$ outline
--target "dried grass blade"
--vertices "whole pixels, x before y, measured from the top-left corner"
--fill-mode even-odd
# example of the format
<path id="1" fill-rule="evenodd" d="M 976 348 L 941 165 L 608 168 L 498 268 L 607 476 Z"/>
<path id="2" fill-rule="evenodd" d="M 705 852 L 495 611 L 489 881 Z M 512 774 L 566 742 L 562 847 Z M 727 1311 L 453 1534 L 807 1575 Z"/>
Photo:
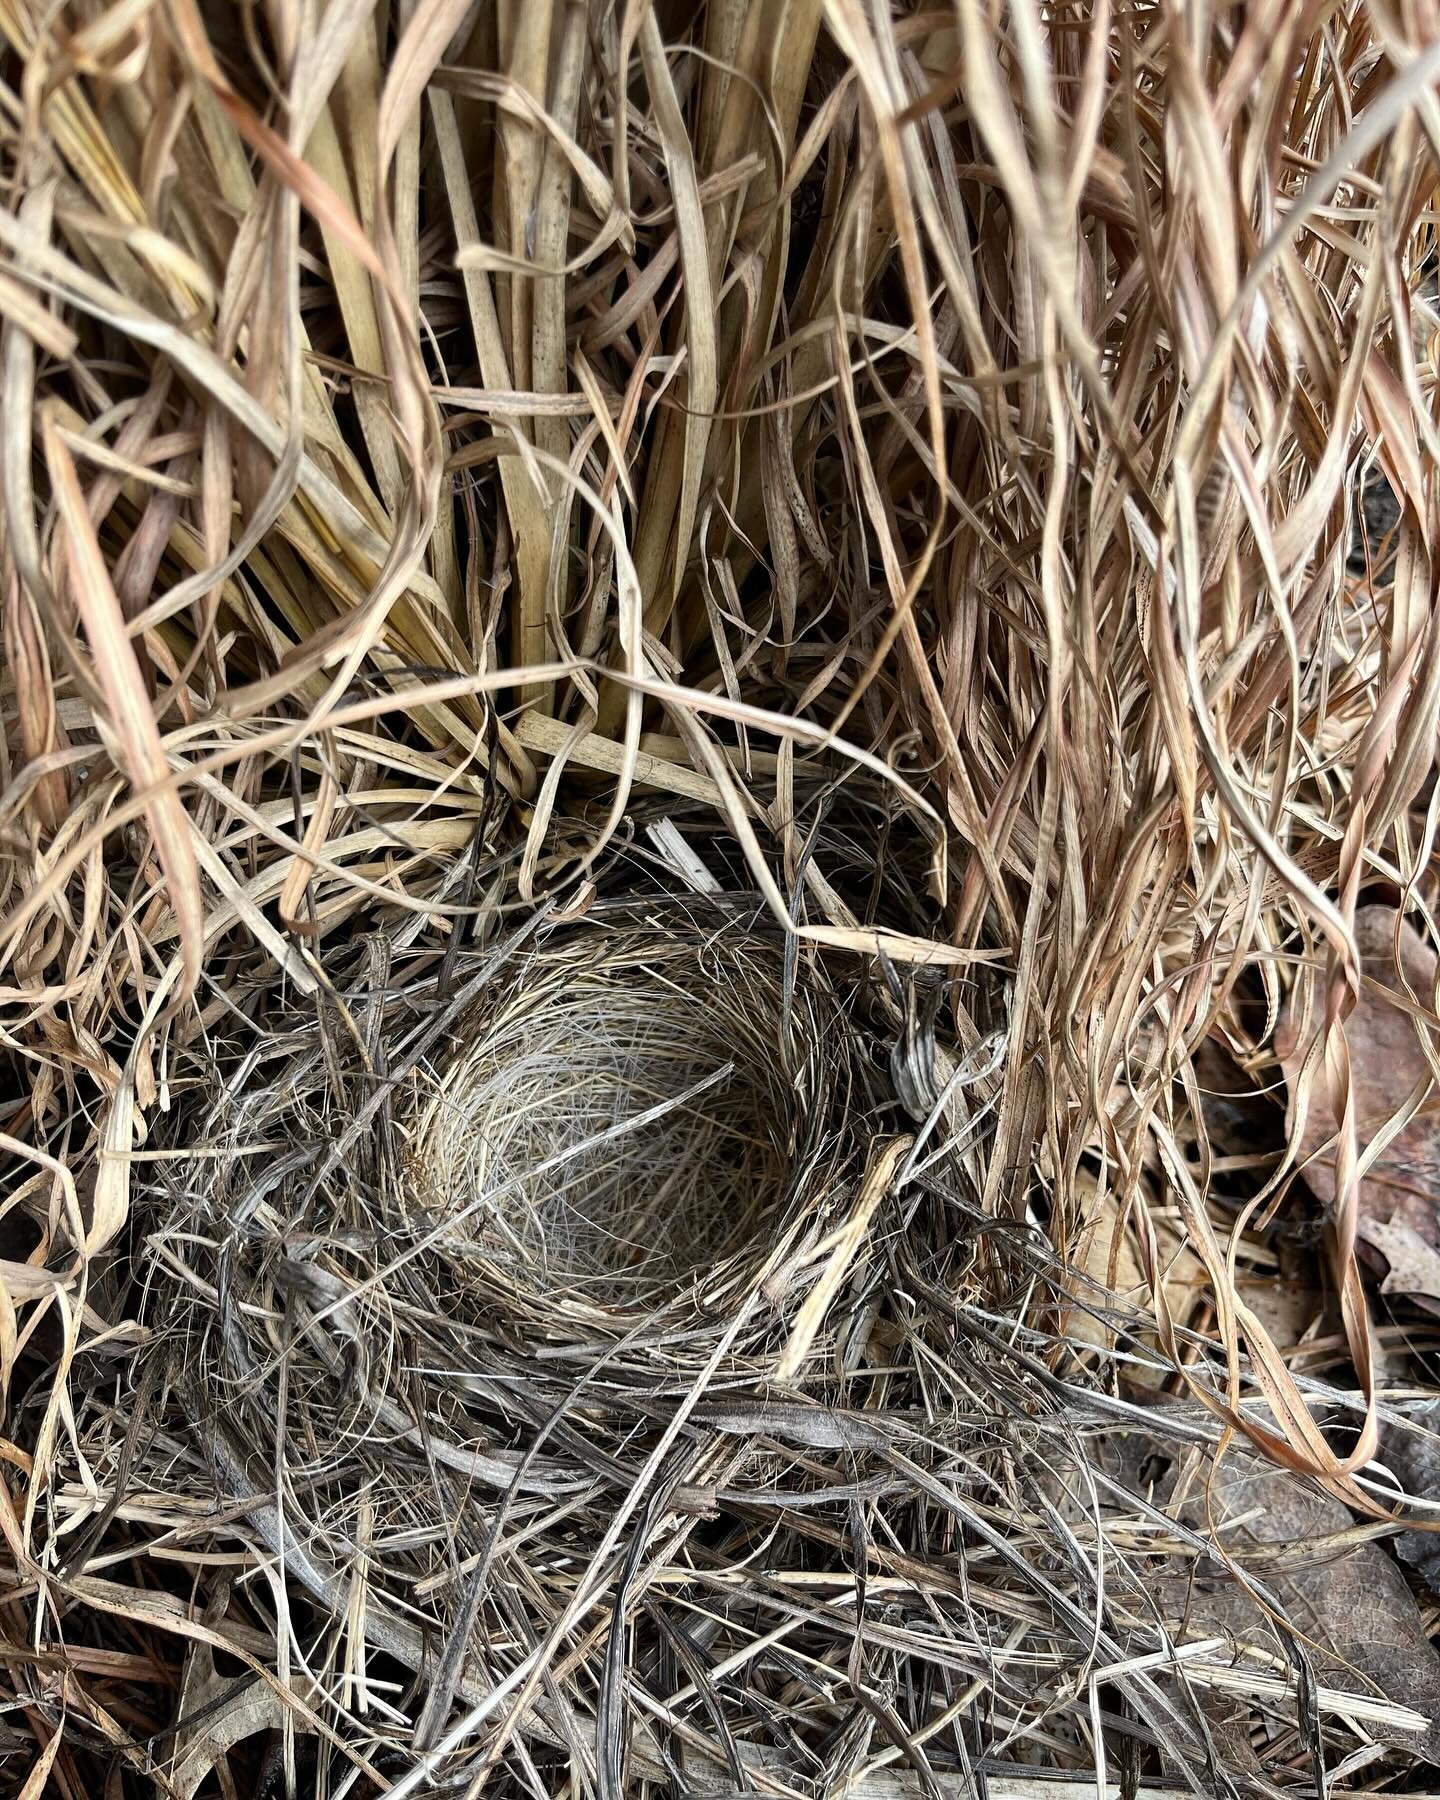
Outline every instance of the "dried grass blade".
<path id="1" fill-rule="evenodd" d="M 684 447 L 673 535 L 670 593 L 672 602 L 679 593 L 693 536 L 704 474 L 707 443 L 718 396 L 714 293 L 707 231 L 692 148 L 670 72 L 657 16 L 647 9 L 638 34 L 642 61 L 669 174 L 679 240 L 680 267 L 684 282 L 686 366 Z M 657 628 L 654 615 L 648 615 L 652 630 Z"/>
<path id="2" fill-rule="evenodd" d="M 193 994 L 200 978 L 203 950 L 204 906 L 186 812 L 170 773 L 144 679 L 84 501 L 71 457 L 52 418 L 41 419 L 45 458 L 62 523 L 70 578 L 68 590 L 88 639 L 96 683 L 105 700 L 107 725 L 113 736 L 121 767 L 137 789 L 151 790 L 146 812 L 176 922 L 183 966 L 181 1003 Z"/>

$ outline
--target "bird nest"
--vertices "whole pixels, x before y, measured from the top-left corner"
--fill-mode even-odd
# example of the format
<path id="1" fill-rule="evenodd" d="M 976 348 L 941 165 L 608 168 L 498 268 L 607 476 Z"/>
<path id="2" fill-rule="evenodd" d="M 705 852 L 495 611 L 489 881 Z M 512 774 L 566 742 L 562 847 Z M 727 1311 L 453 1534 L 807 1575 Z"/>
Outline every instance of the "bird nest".
<path id="1" fill-rule="evenodd" d="M 1096 1754 L 1079 1669 L 1100 1658 L 1157 1772 L 1220 1767 L 1205 1696 L 1169 1667 L 1135 1535 L 1147 1475 L 1103 1466 L 1109 1436 L 1144 1423 L 1145 1443 L 1202 1454 L 1220 1432 L 1197 1411 L 1162 1416 L 1120 1396 L 1114 1368 L 1085 1375 L 1052 1330 L 1060 1306 L 1086 1300 L 1033 1235 L 977 1204 L 1008 1041 L 1003 991 L 975 981 L 848 977 L 761 923 L 747 902 L 608 899 L 564 924 L 537 915 L 479 952 L 398 935 L 359 939 L 321 1004 L 267 1000 L 257 1021 L 176 1055 L 172 1111 L 127 1267 L 140 1354 L 76 1364 L 75 1444 L 49 1492 L 47 1565 L 79 1614 L 164 1618 L 191 1640 L 172 1728 L 133 1753 L 151 1780 L 187 1800 L 268 1742 L 306 1793 L 627 1793 L 644 1781 L 698 1794 L 858 1791 L 911 1800 L 968 1767 L 967 1692 L 990 1693 L 984 1742 L 1042 1734 L 1074 1763 Z M 1114 1297 L 1087 1298 L 1120 1369 L 1145 1355 Z M 1180 1522 L 1162 1562 L 1179 1582 L 1201 1542 Z M 136 1589 L 93 1575 L 119 1547 L 151 1585 Z"/>
<path id="2" fill-rule="evenodd" d="M 394 1112 L 408 1179 L 395 1190 L 404 1216 L 388 1224 L 425 1242 L 426 1263 L 460 1306 L 506 1307 L 539 1332 L 617 1327 L 654 1314 L 723 1316 L 748 1293 L 771 1283 L 847 1170 L 846 1102 L 853 1080 L 851 1043 L 834 997 L 812 975 L 787 985 L 778 938 L 690 917 L 679 932 L 653 918 L 580 924 L 523 949 L 464 1009 L 398 1096 Z"/>
<path id="3" fill-rule="evenodd" d="M 325 1009 L 293 1012 L 231 1066 L 218 1059 L 174 1119 L 180 1174 L 159 1185 L 146 1218 L 149 1354 L 130 1394 L 125 1450 L 107 1406 L 89 1448 L 103 1468 L 124 1457 L 159 1505 L 201 1482 L 244 1510 L 233 1529 L 284 1566 L 290 1618 L 346 1637 L 349 1707 L 368 1718 L 383 1763 L 386 1732 L 406 1719 L 407 1743 L 433 1747 L 453 1707 L 479 1704 L 615 1584 L 614 1546 L 688 1528 L 744 1468 L 776 1470 L 774 1445 L 757 1459 L 744 1408 L 783 1354 L 836 1222 L 860 1189 L 871 1060 L 844 997 L 746 908 L 652 900 L 643 908 L 600 904 L 580 923 L 526 925 L 480 956 L 397 959 L 371 939 Z M 475 1659 L 475 1608 L 508 1642 L 498 1671 Z M 531 1721 L 548 1742 L 569 1730 L 552 1697 Z M 183 1739 L 167 1778 L 209 1765 Z M 712 1418 L 716 1384 L 743 1396 Z M 806 1327 L 806 1345 L 822 1355 L 830 1340 Z"/>

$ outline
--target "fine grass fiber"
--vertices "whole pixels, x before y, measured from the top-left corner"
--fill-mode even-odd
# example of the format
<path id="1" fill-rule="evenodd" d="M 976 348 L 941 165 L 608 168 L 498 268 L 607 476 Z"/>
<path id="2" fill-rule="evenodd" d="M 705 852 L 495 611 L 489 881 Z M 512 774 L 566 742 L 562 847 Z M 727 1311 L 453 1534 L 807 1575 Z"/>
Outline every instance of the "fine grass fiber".
<path id="1" fill-rule="evenodd" d="M 654 1314 L 679 1300 L 724 1314 L 727 1290 L 752 1284 L 767 1249 L 794 1235 L 799 1218 L 833 1193 L 850 1087 L 843 1020 L 804 988 L 786 1000 L 780 943 L 749 940 L 732 915 L 712 921 L 685 915 L 627 931 L 582 924 L 550 949 L 525 954 L 500 993 L 484 992 L 461 1018 L 408 1116 L 398 1120 L 417 1188 L 444 1229 L 443 1246 L 472 1221 L 476 1268 L 457 1267 L 451 1280 L 458 1291 L 480 1287 L 576 1314 Z"/>
<path id="2" fill-rule="evenodd" d="M 1434 1207 L 1417 1177 L 1403 1263 L 1375 1261 L 1367 1182 L 1425 1126 L 1440 1070 L 1436 889 L 1439 21 L 1430 0 L 952 0 L 0 0 L 0 1791 L 54 1796 L 689 1795 L 805 1800 L 1404 1793 L 1440 1755 L 1436 1596 L 1407 1552 L 1433 1525 L 1422 1456 L 1437 1405 Z M 1356 1095 L 1376 982 L 1415 1043 L 1382 1117 Z"/>

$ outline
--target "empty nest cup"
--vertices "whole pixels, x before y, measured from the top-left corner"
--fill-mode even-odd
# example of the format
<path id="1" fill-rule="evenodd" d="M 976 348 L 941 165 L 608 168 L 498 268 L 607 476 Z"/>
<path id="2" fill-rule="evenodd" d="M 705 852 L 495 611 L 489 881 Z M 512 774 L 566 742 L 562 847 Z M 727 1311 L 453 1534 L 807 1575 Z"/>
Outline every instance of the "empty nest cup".
<path id="1" fill-rule="evenodd" d="M 787 985 L 779 939 L 689 918 L 681 931 L 643 920 L 575 926 L 528 948 L 467 1008 L 418 1071 L 400 1118 L 411 1188 L 437 1228 L 440 1253 L 478 1264 L 476 1277 L 522 1305 L 592 1321 L 659 1311 L 724 1309 L 739 1289 L 766 1278 L 776 1252 L 789 1245 L 835 1174 L 849 1070 L 843 1023 L 830 997 L 811 977 Z"/>

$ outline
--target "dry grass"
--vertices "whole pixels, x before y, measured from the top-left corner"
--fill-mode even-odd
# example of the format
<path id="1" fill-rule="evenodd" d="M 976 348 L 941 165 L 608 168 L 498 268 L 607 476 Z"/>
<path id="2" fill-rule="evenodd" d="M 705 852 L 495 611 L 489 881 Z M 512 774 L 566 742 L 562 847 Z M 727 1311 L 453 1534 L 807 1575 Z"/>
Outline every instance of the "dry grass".
<path id="1" fill-rule="evenodd" d="M 0 1722 L 0 1777 L 30 1795 L 256 1780 L 256 1733 L 326 1795 L 442 1780 L 613 1798 L 639 1781 L 780 1794 L 955 1791 L 974 1765 L 1299 1787 L 1331 1760 L 1370 1783 L 1413 1767 L 1395 1706 L 1315 1675 L 1281 1601 L 1265 1602 L 1286 1667 L 1246 1662 L 1253 1769 L 1213 1743 L 1197 1696 L 1229 1653 L 1174 1653 L 1144 1576 L 1211 1553 L 1181 1506 L 1105 1473 L 1104 1445 L 1140 1429 L 1202 1463 L 1237 1438 L 1382 1523 L 1381 1430 L 1429 1390 L 1428 1336 L 1407 1316 L 1376 1339 L 1355 1250 L 1361 1167 L 1345 1024 L 1360 991 L 1356 906 L 1387 899 L 1431 942 L 1440 635 L 1435 626 L 1434 213 L 1440 13 L 1418 4 L 860 6 L 856 0 L 712 0 L 703 8 L 563 0 L 0 1 L 0 585 L 5 650 L 0 820 L 2 1530 L 15 1565 L 0 1611 L 12 1706 Z M 1271 1093 L 1281 999 L 1300 1020 L 1290 1144 L 1312 1099 L 1335 1111 L 1330 1313 L 1302 1348 L 1254 1298 L 1305 1198 L 1277 1123 L 1273 1144 L 1217 1141 L 1209 1056 Z M 1378 468 L 1400 501 L 1395 527 L 1351 568 L 1357 483 Z M 243 1657 L 256 1681 L 232 1692 L 204 1645 Z M 1436 995 L 1415 993 L 1414 1021 L 1433 1069 Z"/>

